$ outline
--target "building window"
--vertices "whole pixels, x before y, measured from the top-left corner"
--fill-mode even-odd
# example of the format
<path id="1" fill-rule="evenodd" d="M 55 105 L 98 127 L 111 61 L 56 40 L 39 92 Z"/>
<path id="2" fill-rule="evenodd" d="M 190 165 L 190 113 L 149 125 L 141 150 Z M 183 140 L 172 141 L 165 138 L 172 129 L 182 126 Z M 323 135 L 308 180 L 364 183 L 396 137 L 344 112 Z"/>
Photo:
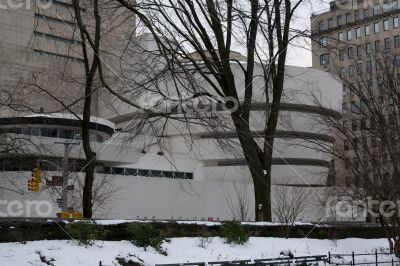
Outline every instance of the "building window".
<path id="1" fill-rule="evenodd" d="M 351 112 L 357 112 L 357 106 L 355 101 L 352 101 L 351 104 Z"/>
<path id="2" fill-rule="evenodd" d="M 385 19 L 383 22 L 383 29 L 384 31 L 388 31 L 389 29 L 389 24 L 388 19 Z"/>
<path id="3" fill-rule="evenodd" d="M 381 61 L 381 59 L 376 59 L 376 63 L 375 61 L 376 65 L 375 63 L 376 71 L 379 72 L 380 71 L 382 66 Z"/>
<path id="4" fill-rule="evenodd" d="M 353 51 L 353 47 L 349 47 L 348 50 L 348 59 L 353 59 L 354 56 Z"/>
<path id="5" fill-rule="evenodd" d="M 342 106 L 342 113 L 347 113 L 347 103 L 343 103 Z"/>
<path id="6" fill-rule="evenodd" d="M 343 96 L 346 96 L 347 94 L 347 90 L 345 85 L 342 86 Z"/>
<path id="7" fill-rule="evenodd" d="M 355 19 L 356 22 L 360 20 L 360 16 L 359 11 L 354 11 L 354 15 Z"/>
<path id="8" fill-rule="evenodd" d="M 322 31 L 323 30 L 323 26 L 324 24 L 322 20 L 320 21 L 319 22 L 319 31 Z"/>
<path id="9" fill-rule="evenodd" d="M 343 147 L 344 145 L 344 150 L 347 151 L 349 150 L 349 145 L 347 140 L 344 140 L 344 144 Z"/>
<path id="10" fill-rule="evenodd" d="M 349 76 L 352 77 L 354 76 L 354 65 L 350 65 L 349 68 Z"/>
<path id="11" fill-rule="evenodd" d="M 390 49 L 390 45 L 391 47 L 390 42 L 390 38 L 385 38 L 384 41 L 384 49 L 386 50 Z"/>
<path id="12" fill-rule="evenodd" d="M 327 37 L 321 37 L 320 40 L 320 47 L 322 48 L 326 48 L 328 46 L 327 43 Z"/>
<path id="13" fill-rule="evenodd" d="M 320 64 L 323 65 L 328 65 L 330 63 L 329 58 L 329 54 L 322 54 L 320 57 Z"/>
<path id="14" fill-rule="evenodd" d="M 339 52 L 339 61 L 343 61 L 344 59 L 344 49 L 340 49 Z"/>
<path id="15" fill-rule="evenodd" d="M 344 78 L 345 76 L 345 68 L 344 67 L 340 67 L 339 72 L 339 74 L 340 78 Z"/>
<path id="16" fill-rule="evenodd" d="M 343 32 L 339 32 L 338 35 L 338 39 L 341 43 L 342 42 L 344 41 L 344 37 Z"/>
<path id="17" fill-rule="evenodd" d="M 369 36 L 370 35 L 369 26 L 370 25 L 365 25 L 364 30 L 365 28 L 365 36 Z"/>
<path id="18" fill-rule="evenodd" d="M 375 52 L 380 52 L 381 51 L 380 40 L 376 40 L 378 41 L 375 41 Z"/>
<path id="19" fill-rule="evenodd" d="M 352 40 L 352 30 L 348 30 L 347 33 L 347 39 L 348 41 Z"/>
<path id="20" fill-rule="evenodd" d="M 378 22 L 376 23 L 374 23 L 374 33 L 376 34 L 380 32 L 380 23 Z"/>
<path id="21" fill-rule="evenodd" d="M 394 44 L 396 48 L 400 47 L 400 35 L 396 35 L 395 37 L 394 35 Z"/>
<path id="22" fill-rule="evenodd" d="M 357 57 L 361 57 L 362 55 L 362 46 L 361 45 L 357 45 L 356 49 Z"/>
<path id="23" fill-rule="evenodd" d="M 350 23 L 351 21 L 351 17 L 352 19 L 351 13 L 347 13 L 346 16 L 346 23 Z"/>
<path id="24" fill-rule="evenodd" d="M 375 15 L 379 15 L 381 13 L 381 9 L 379 5 L 375 5 L 373 8 L 373 13 L 374 17 Z"/>
<path id="25" fill-rule="evenodd" d="M 357 39 L 361 38 L 361 30 L 358 26 L 358 28 L 356 28 L 355 32 L 356 30 L 356 37 Z"/>
<path id="26" fill-rule="evenodd" d="M 395 64 L 398 68 L 400 65 L 400 55 L 396 55 L 395 58 Z"/>
<path id="27" fill-rule="evenodd" d="M 398 17 L 393 17 L 393 28 L 398 28 L 399 26 L 399 21 Z"/>
<path id="28" fill-rule="evenodd" d="M 362 63 L 358 63 L 357 65 L 357 69 L 356 70 L 359 75 L 361 75 L 363 71 L 363 68 Z"/>
<path id="29" fill-rule="evenodd" d="M 333 18 L 329 18 L 328 21 L 328 29 L 332 29 L 333 27 Z"/>
<path id="30" fill-rule="evenodd" d="M 358 149 L 358 138 L 353 138 L 352 143 L 353 141 L 353 149 L 356 150 Z M 357 160 L 358 161 L 356 156 L 354 159 L 355 165 Z"/>
<path id="31" fill-rule="evenodd" d="M 364 12 L 364 19 L 370 18 L 369 17 L 369 10 L 368 9 L 364 9 L 363 14 Z"/>
<path id="32" fill-rule="evenodd" d="M 366 43 L 366 47 L 365 45 L 366 49 L 366 54 L 370 54 L 371 52 L 371 43 Z"/>
<path id="33" fill-rule="evenodd" d="M 342 24 L 342 16 L 337 16 L 337 26 L 343 25 Z"/>
<path id="34" fill-rule="evenodd" d="M 372 71 L 372 62 L 371 61 L 367 61 L 366 65 L 366 69 L 367 73 L 371 73 Z"/>

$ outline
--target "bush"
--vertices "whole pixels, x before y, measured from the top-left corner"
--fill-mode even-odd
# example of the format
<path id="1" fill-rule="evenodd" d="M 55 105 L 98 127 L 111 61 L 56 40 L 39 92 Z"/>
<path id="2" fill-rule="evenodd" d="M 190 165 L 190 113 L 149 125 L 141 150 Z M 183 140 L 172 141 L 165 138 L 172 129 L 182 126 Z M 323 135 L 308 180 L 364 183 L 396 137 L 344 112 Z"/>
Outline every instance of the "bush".
<path id="1" fill-rule="evenodd" d="M 228 221 L 224 223 L 223 223 L 220 229 L 220 237 L 225 238 L 225 242 L 229 244 L 233 243 L 234 244 L 244 245 L 249 239 L 249 234 L 247 226 L 243 225 L 239 222 L 233 221 Z"/>
<path id="2" fill-rule="evenodd" d="M 75 223 L 70 223 L 66 225 L 65 229 L 70 235 L 73 239 L 77 240 L 79 245 L 85 245 L 83 246 L 93 245 L 95 240 L 103 240 L 106 238 L 107 232 L 101 225 L 91 223 L 79 222 L 73 222 Z"/>
<path id="3" fill-rule="evenodd" d="M 146 248 L 150 246 L 160 253 L 164 255 L 166 255 L 166 251 L 163 250 L 161 246 L 162 244 L 165 240 L 154 228 L 151 224 L 141 223 L 130 223 L 127 225 L 127 229 L 130 234 L 132 238 L 131 242 L 135 245 L 139 247 L 143 247 L 146 251 Z"/>

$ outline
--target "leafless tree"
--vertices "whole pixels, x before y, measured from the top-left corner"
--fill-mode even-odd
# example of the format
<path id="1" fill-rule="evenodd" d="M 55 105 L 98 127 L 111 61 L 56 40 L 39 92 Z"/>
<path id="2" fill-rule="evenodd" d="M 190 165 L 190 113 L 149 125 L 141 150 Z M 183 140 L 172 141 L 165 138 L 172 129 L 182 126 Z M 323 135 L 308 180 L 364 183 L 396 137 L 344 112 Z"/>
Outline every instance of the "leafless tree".
<path id="1" fill-rule="evenodd" d="M 332 152 L 336 159 L 337 171 L 336 187 L 347 187 L 343 189 L 336 189 L 336 197 L 345 197 L 351 201 L 351 208 L 358 208 L 360 215 L 366 215 L 367 220 L 379 222 L 383 227 L 390 244 L 390 249 L 396 256 L 400 256 L 400 248 L 399 229 L 400 222 L 398 204 L 400 197 L 400 174 L 399 170 L 400 148 L 399 144 L 400 134 L 399 126 L 400 72 L 400 59 L 398 55 L 388 52 L 372 52 L 370 49 L 367 61 L 361 62 L 355 61 L 346 68 L 339 66 L 336 74 L 343 84 L 344 99 L 343 106 L 343 119 L 333 119 L 325 116 L 321 122 L 328 124 L 334 130 L 337 137 L 337 146 Z M 325 147 L 320 146 L 322 150 L 328 151 Z"/>
<path id="2" fill-rule="evenodd" d="M 250 219 L 249 210 L 250 212 L 250 207 L 249 182 L 241 182 L 239 183 L 233 183 L 233 189 L 234 191 L 232 196 L 229 192 L 225 199 L 229 209 L 230 214 L 234 220 L 242 221 L 246 221 Z"/>

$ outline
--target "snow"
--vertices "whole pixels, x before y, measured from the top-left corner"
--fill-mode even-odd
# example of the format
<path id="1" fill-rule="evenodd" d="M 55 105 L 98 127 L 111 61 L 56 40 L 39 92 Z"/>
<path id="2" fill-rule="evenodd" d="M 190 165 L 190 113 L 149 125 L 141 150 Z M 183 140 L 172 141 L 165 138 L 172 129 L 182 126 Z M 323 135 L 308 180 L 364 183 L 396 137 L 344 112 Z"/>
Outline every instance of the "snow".
<path id="1" fill-rule="evenodd" d="M 43 266 L 48 265 L 40 261 L 39 253 L 48 260 L 55 259 L 52 263 L 56 266 L 85 265 L 99 265 L 100 259 L 103 265 L 119 265 L 116 261 L 116 256 L 128 258 L 134 261 L 140 261 L 146 265 L 192 262 L 203 262 L 246 259 L 255 259 L 279 257 L 281 252 L 291 251 L 296 256 L 319 255 L 327 255 L 329 251 L 333 253 L 350 254 L 353 250 L 357 253 L 372 253 L 377 249 L 379 253 L 387 250 L 388 243 L 386 239 L 364 239 L 352 238 L 334 241 L 302 238 L 291 239 L 251 237 L 248 243 L 242 246 L 225 244 L 223 239 L 217 237 L 209 239 L 204 247 L 200 247 L 200 238 L 174 238 L 168 243 L 163 243 L 163 248 L 168 252 L 168 256 L 163 256 L 150 248 L 146 250 L 135 246 L 128 241 L 97 241 L 95 245 L 86 248 L 78 245 L 73 240 L 36 241 L 25 244 L 17 243 L 0 243 L 0 265 L 15 266 L 34 265 Z M 373 257 L 357 257 L 357 261 L 374 260 Z"/>

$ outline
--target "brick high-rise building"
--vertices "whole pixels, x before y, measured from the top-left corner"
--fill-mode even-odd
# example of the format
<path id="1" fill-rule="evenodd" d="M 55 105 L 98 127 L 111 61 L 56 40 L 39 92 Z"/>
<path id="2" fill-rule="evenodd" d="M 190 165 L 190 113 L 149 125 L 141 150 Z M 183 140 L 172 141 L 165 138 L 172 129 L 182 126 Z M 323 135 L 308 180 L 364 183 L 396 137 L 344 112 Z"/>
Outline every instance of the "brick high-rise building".
<path id="1" fill-rule="evenodd" d="M 361 90 L 366 87 L 377 91 L 382 82 L 380 71 L 381 67 L 388 60 L 397 64 L 400 62 L 400 39 L 399 16 L 400 11 L 398 1 L 346 1 L 331 1 L 329 10 L 318 14 L 312 14 L 311 19 L 312 43 L 312 60 L 313 68 L 327 71 L 349 83 L 343 86 L 343 123 L 348 124 L 356 136 L 366 123 L 363 118 L 357 118 L 357 113 L 363 104 L 362 97 L 357 97 L 351 88 L 357 88 Z M 345 184 L 349 174 L 346 170 L 346 164 L 336 164 L 336 183 Z M 338 149 L 351 150 L 347 153 L 352 153 L 352 146 L 347 143 L 338 143 Z M 358 160 L 352 154 L 348 154 L 350 160 Z M 361 75 L 366 82 L 360 82 Z M 366 143 L 371 141 L 366 139 Z"/>

